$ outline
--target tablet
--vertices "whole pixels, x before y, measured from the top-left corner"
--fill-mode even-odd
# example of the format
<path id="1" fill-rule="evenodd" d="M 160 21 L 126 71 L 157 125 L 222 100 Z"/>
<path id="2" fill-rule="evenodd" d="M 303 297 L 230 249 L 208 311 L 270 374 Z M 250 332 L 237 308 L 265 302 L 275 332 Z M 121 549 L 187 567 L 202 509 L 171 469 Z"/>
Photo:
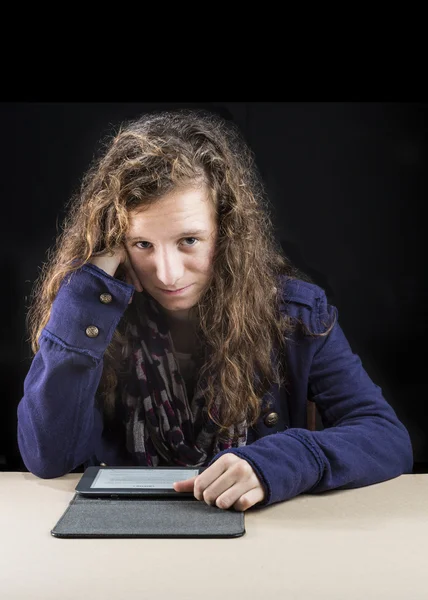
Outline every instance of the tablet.
<path id="1" fill-rule="evenodd" d="M 114 498 L 126 496 L 165 497 L 194 497 L 193 492 L 176 492 L 173 488 L 174 482 L 188 479 L 198 475 L 205 470 L 205 467 L 110 467 L 92 466 L 87 468 L 76 486 L 75 491 L 83 496 L 93 496 L 97 497 L 106 496 Z"/>

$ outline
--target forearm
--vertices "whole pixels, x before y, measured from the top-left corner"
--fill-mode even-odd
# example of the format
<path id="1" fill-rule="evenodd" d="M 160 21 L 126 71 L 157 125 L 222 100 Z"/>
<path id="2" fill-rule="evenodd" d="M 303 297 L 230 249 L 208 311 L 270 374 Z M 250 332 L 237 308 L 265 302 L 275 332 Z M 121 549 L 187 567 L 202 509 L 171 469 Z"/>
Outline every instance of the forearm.
<path id="1" fill-rule="evenodd" d="M 18 444 L 25 466 L 35 475 L 45 478 L 59 477 L 69 472 L 88 459 L 93 453 L 93 445 L 95 437 L 94 424 L 94 399 L 101 375 L 103 366 L 102 361 L 96 362 L 92 357 L 63 347 L 60 343 L 43 335 L 40 341 L 40 348 L 33 361 L 24 383 L 24 395 L 18 407 Z"/>
<path id="2" fill-rule="evenodd" d="M 250 463 L 264 486 L 266 494 L 264 504 L 269 504 L 290 499 L 303 493 L 316 493 L 334 489 L 359 487 L 387 480 L 412 470 L 412 450 L 409 436 L 405 428 L 398 423 L 392 423 L 382 417 L 373 416 L 364 418 L 322 431 L 312 432 L 305 429 L 292 429 L 262 438 L 248 446 L 237 449 L 230 449 L 222 453 L 232 452 Z"/>
<path id="3" fill-rule="evenodd" d="M 63 284 L 52 307 L 51 316 L 40 338 L 40 348 L 33 361 L 24 383 L 24 395 L 18 407 L 18 443 L 24 463 L 30 471 L 41 477 L 57 477 L 69 472 L 93 455 L 94 440 L 101 435 L 101 431 L 95 431 L 95 396 L 103 370 L 103 356 L 129 300 L 133 287 L 116 280 L 97 269 L 87 267 L 73 275 L 69 282 Z M 95 326 L 98 332 L 95 337 L 89 337 L 86 329 L 90 326 Z M 107 304 L 100 301 L 101 294 L 110 294 L 111 298 Z"/>
<path id="4" fill-rule="evenodd" d="M 381 388 L 372 381 L 363 367 L 360 358 L 353 353 L 340 327 L 337 323 L 328 338 L 313 342 L 315 351 L 311 364 L 308 390 L 320 413 L 324 427 L 323 431 L 311 431 L 301 428 L 291 428 L 284 432 L 266 436 L 247 446 L 232 451 L 249 462 L 258 474 L 266 490 L 266 504 L 288 499 L 302 493 L 312 493 L 341 488 L 359 487 L 387 480 L 411 471 L 413 466 L 413 452 L 409 434 L 390 405 L 383 396 Z M 300 402 L 307 402 L 301 396 Z"/>

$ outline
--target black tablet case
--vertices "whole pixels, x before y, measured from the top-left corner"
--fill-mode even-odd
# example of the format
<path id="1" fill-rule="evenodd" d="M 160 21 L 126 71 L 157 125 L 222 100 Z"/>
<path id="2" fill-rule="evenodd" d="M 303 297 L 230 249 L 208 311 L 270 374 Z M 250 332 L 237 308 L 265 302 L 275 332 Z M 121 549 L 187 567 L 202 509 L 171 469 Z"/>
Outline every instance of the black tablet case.
<path id="1" fill-rule="evenodd" d="M 245 533 L 244 512 L 236 511 L 232 509 L 225 510 L 207 504 L 192 497 L 179 499 L 163 498 L 154 499 L 125 497 L 118 499 L 105 497 L 101 498 L 89 498 L 76 493 L 62 516 L 51 531 L 53 537 L 68 538 L 186 538 L 190 537 L 211 538 L 240 537 Z"/>

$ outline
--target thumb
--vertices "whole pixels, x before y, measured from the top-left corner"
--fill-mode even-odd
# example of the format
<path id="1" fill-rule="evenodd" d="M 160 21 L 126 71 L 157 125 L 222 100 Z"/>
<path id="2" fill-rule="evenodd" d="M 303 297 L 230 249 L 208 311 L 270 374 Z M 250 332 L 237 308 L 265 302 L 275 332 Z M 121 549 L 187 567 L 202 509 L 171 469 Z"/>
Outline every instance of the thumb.
<path id="1" fill-rule="evenodd" d="M 194 487 L 194 483 L 196 479 L 197 476 L 195 476 L 189 479 L 176 482 L 173 483 L 173 487 L 175 491 L 180 492 L 193 492 Z"/>

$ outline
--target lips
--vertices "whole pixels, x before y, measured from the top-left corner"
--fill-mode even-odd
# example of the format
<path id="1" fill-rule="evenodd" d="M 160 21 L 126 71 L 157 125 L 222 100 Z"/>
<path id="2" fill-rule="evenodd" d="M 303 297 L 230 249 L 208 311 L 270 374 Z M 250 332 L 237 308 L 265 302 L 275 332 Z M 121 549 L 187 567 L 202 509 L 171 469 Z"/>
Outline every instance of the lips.
<path id="1" fill-rule="evenodd" d="M 190 284 L 190 285 L 180 288 L 176 290 L 170 290 L 162 288 L 157 288 L 161 291 L 167 295 L 173 296 L 174 295 L 178 295 L 185 292 L 186 290 L 190 288 L 193 284 Z"/>

